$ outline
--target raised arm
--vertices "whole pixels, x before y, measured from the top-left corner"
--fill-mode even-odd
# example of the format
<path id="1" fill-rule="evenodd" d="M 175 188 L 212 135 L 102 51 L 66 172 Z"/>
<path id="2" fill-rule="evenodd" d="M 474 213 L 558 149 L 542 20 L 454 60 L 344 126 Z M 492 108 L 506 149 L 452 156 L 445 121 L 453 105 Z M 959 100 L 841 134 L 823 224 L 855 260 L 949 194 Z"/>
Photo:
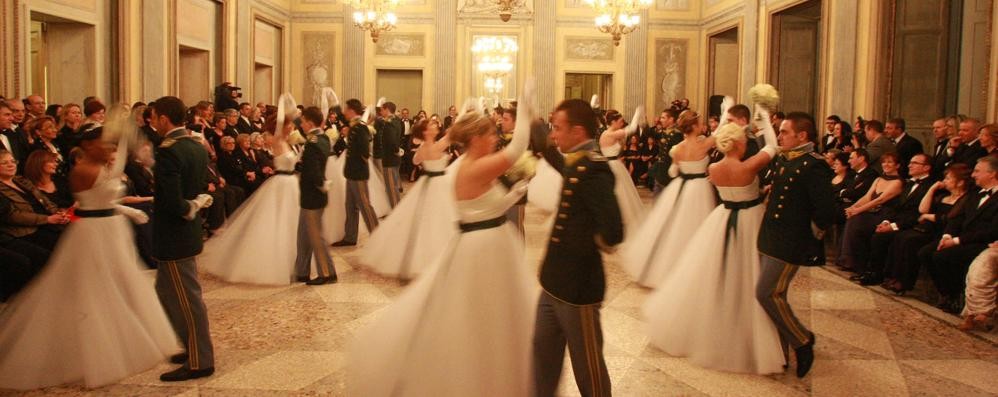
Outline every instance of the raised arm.
<path id="1" fill-rule="evenodd" d="M 765 146 L 756 154 L 745 161 L 750 168 L 756 172 L 767 166 L 776 155 L 778 148 L 778 143 L 775 132 L 772 125 L 769 121 L 769 112 L 761 106 L 756 105 L 756 116 L 754 119 L 754 124 L 763 135 Z"/>
<path id="2" fill-rule="evenodd" d="M 484 157 L 475 162 L 473 166 L 467 170 L 471 179 L 482 181 L 490 181 L 500 176 L 512 166 L 526 150 L 530 139 L 530 124 L 535 116 L 534 81 L 530 76 L 525 83 L 520 97 L 518 101 L 518 114 L 511 142 L 502 150 L 493 154 Z"/>

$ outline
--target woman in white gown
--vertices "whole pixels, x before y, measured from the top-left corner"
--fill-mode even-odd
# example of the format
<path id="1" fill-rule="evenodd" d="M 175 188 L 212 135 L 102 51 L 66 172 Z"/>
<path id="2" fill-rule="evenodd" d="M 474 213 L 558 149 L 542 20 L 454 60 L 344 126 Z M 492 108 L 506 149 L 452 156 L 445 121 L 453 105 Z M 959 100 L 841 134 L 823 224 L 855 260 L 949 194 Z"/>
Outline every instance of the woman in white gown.
<path id="1" fill-rule="evenodd" d="M 457 212 L 453 195 L 454 183 L 453 167 L 448 167 L 449 157 L 444 154 L 451 142 L 446 136 L 438 142 L 435 138 L 439 132 L 439 124 L 422 121 L 413 126 L 412 133 L 424 141 L 414 156 L 413 163 L 424 167 L 423 175 L 414 185 L 391 213 L 370 236 L 360 255 L 360 263 L 383 276 L 408 280 L 424 271 L 443 251 L 454 236 L 459 233 Z"/>
<path id="2" fill-rule="evenodd" d="M 765 374 L 782 372 L 785 361 L 777 329 L 755 297 L 760 270 L 757 238 L 765 209 L 758 185 L 757 173 L 770 162 L 777 150 L 776 137 L 765 111 L 758 107 L 756 124 L 764 134 L 766 145 L 760 152 L 744 161 L 740 161 L 746 149 L 747 137 L 743 128 L 731 123 L 714 133 L 718 150 L 726 157 L 709 167 L 710 180 L 719 190 L 721 202 L 701 224 L 669 273 L 644 303 L 643 310 L 651 343 L 672 356 L 688 357 L 691 362 L 702 367 L 731 372 Z"/>
<path id="3" fill-rule="evenodd" d="M 529 396 L 532 383 L 530 373 L 534 307 L 539 290 L 525 259 L 523 245 L 513 225 L 506 223 L 505 213 L 524 193 L 526 183 L 520 182 L 509 191 L 497 180 L 525 151 L 529 137 L 530 110 L 521 110 L 532 106 L 521 97 L 519 102 L 520 112 L 511 144 L 497 153 L 494 125 L 483 113 L 475 111 L 459 115 L 450 130 L 451 139 L 465 146 L 466 153 L 455 173 L 455 194 L 462 232 L 452 240 L 441 257 L 368 327 L 360 331 L 351 356 L 348 395 L 375 397 L 384 396 Z M 532 92 L 532 80 L 528 80 L 522 95 L 529 97 Z"/>
<path id="4" fill-rule="evenodd" d="M 294 282 L 294 265 L 297 252 L 297 238 L 298 216 L 300 208 L 298 178 L 293 172 L 298 158 L 287 143 L 287 139 L 294 126 L 292 120 L 296 108 L 294 99 L 288 94 L 283 94 L 279 101 L 277 125 L 282 129 L 275 135 L 273 143 L 275 174 L 266 180 L 250 198 L 228 220 L 216 236 L 207 241 L 199 262 L 205 271 L 230 282 L 266 285 L 288 285 Z"/>
<path id="5" fill-rule="evenodd" d="M 684 135 L 684 140 L 672 148 L 669 153 L 678 169 L 678 177 L 671 182 L 657 200 L 636 234 L 628 237 L 622 250 L 624 259 L 620 265 L 636 283 L 646 287 L 657 287 L 674 266 L 676 256 L 683 251 L 691 240 L 693 230 L 701 223 L 716 205 L 715 190 L 705 177 L 709 160 L 708 151 L 713 147 L 714 139 L 701 137 L 704 127 L 697 112 L 688 110 L 681 113 L 677 121 L 677 126 Z"/>
<path id="6" fill-rule="evenodd" d="M 125 215 L 137 222 L 149 221 L 142 211 L 114 204 L 125 193 L 121 178 L 126 160 L 128 139 L 122 139 L 113 161 L 110 144 L 99 139 L 104 127 L 82 135 L 83 159 L 75 166 L 70 176 L 70 185 L 79 204 L 76 214 L 81 217 L 65 230 L 47 265 L 32 283 L 15 298 L 0 316 L 0 389 L 31 389 L 81 381 L 88 388 L 106 385 L 153 367 L 180 350 L 174 332 L 155 292 L 152 277 L 143 274 L 144 265 L 134 245 L 131 225 Z"/>
<path id="7" fill-rule="evenodd" d="M 625 127 L 623 117 L 619 112 L 608 116 L 609 129 L 600 135 L 599 142 L 601 152 L 609 161 L 609 165 L 615 179 L 614 193 L 617 199 L 625 229 L 625 238 L 636 235 L 645 215 L 645 209 L 627 168 L 619 158 L 623 145 L 631 134 L 637 131 L 638 123 L 643 121 L 644 113 L 643 107 L 638 106 L 630 124 Z"/>

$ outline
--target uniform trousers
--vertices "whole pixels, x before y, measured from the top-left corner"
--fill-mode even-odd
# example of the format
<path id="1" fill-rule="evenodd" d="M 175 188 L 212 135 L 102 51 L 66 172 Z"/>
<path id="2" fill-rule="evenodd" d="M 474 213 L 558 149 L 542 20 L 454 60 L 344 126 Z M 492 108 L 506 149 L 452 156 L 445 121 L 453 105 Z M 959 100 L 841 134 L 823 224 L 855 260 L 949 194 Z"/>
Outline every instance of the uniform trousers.
<path id="1" fill-rule="evenodd" d="M 787 292 L 790 284 L 800 267 L 766 255 L 760 255 L 760 273 L 756 288 L 756 298 L 772 320 L 780 335 L 782 346 L 786 347 L 788 344 L 795 349 L 814 341 L 814 335 L 798 319 L 794 314 L 787 300 Z"/>
<path id="2" fill-rule="evenodd" d="M 202 299 L 201 287 L 198 281 L 195 257 L 176 260 L 158 260 L 155 288 L 160 301 L 174 330 L 180 339 L 188 355 L 187 367 L 193 370 L 214 368 L 213 348 L 209 330 L 209 324 L 205 305 Z"/>
<path id="3" fill-rule="evenodd" d="M 599 312 L 601 304 L 575 305 L 562 301 L 542 290 L 538 303 L 533 344 L 535 395 L 539 397 L 554 396 L 557 390 L 563 365 L 565 349 L 567 344 L 577 385 L 582 396 L 611 396 L 610 380 L 603 355 L 603 340 Z"/>
<path id="4" fill-rule="evenodd" d="M 316 265 L 317 278 L 335 277 L 336 273 L 333 261 L 329 255 L 322 231 L 322 219 L 324 208 L 308 209 L 302 208 L 300 212 L 297 237 L 297 254 L 295 266 L 295 273 L 298 277 L 305 278 L 310 277 L 311 260 L 314 254 Z"/>
<path id="5" fill-rule="evenodd" d="M 357 242 L 358 234 L 359 220 L 358 215 L 362 216 L 369 232 L 373 232 L 378 225 L 378 219 L 370 201 L 370 197 L 368 187 L 367 180 L 347 180 L 347 188 L 345 204 L 346 213 L 344 241 L 353 242 Z"/>
<path id="6" fill-rule="evenodd" d="M 402 190 L 401 179 L 398 166 L 390 167 L 389 165 L 382 168 L 386 189 L 390 204 L 392 208 L 396 207 L 401 199 L 401 192 Z"/>

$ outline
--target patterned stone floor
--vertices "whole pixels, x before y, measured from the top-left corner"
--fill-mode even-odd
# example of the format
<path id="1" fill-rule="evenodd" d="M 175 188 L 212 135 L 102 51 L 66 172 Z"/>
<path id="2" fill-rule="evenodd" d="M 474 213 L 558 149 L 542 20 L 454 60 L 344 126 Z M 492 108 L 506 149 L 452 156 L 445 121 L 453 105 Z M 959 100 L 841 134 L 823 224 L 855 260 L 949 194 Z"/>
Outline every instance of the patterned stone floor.
<path id="1" fill-rule="evenodd" d="M 957 320 L 923 304 L 914 303 L 858 286 L 827 269 L 802 269 L 790 289 L 790 300 L 799 317 L 817 334 L 816 361 L 811 373 L 801 381 L 791 373 L 769 376 L 731 374 L 699 368 L 680 358 L 671 357 L 648 345 L 639 307 L 650 292 L 631 283 L 615 263 L 607 265 L 609 290 L 602 314 L 606 344 L 605 353 L 616 396 L 742 395 L 747 396 L 940 396 L 982 396 L 998 394 L 998 346 L 993 335 L 969 335 L 951 326 Z M 216 351 L 217 371 L 212 377 L 179 384 L 159 383 L 158 375 L 172 367 L 165 363 L 115 384 L 95 390 L 70 385 L 22 393 L 0 391 L 0 395 L 102 395 L 153 396 L 344 395 L 345 386 L 345 347 L 359 327 L 375 318 L 403 290 L 399 283 L 354 268 L 357 249 L 332 249 L 340 274 L 340 283 L 310 288 L 301 284 L 278 288 L 228 284 L 204 275 L 202 279 Z M 530 208 L 527 221 L 529 263 L 537 266 L 547 231 L 545 216 Z M 565 370 L 560 395 L 578 395 L 570 370 Z"/>

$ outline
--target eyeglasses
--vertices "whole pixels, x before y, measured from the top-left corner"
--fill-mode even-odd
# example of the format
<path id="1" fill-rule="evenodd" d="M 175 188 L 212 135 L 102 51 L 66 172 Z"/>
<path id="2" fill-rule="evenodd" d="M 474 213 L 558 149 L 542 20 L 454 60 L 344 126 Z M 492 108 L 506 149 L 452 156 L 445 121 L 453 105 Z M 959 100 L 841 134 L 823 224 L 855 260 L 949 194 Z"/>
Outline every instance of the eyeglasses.
<path id="1" fill-rule="evenodd" d="M 920 165 L 924 166 L 926 165 L 930 165 L 927 163 L 914 161 L 910 161 L 909 164 Z"/>

